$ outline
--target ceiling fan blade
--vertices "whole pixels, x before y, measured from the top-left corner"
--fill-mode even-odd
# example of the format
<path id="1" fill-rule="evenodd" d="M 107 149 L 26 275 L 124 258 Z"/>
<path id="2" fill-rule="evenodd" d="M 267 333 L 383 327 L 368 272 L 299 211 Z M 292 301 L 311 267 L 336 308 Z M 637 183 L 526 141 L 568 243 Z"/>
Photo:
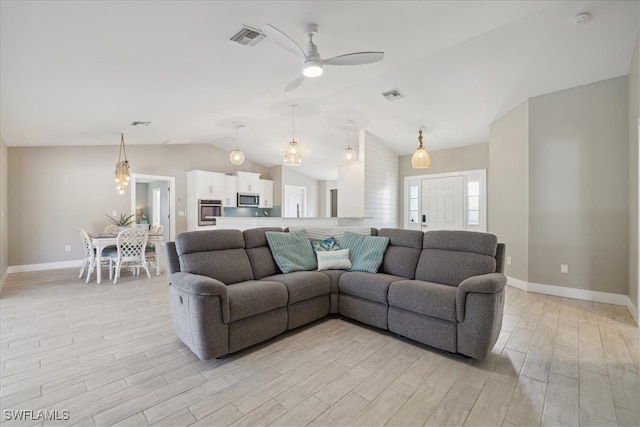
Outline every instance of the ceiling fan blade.
<path id="1" fill-rule="evenodd" d="M 267 35 L 267 37 L 286 50 L 296 55 L 300 56 L 305 57 L 305 53 L 303 49 L 293 40 L 286 34 L 270 24 L 266 24 L 261 27 L 262 31 Z"/>
<path id="2" fill-rule="evenodd" d="M 301 73 L 300 73 L 294 77 L 285 87 L 283 92 L 290 92 L 294 90 L 301 85 L 305 78 L 305 76 Z"/>
<path id="3" fill-rule="evenodd" d="M 372 63 L 377 62 L 382 60 L 384 56 L 384 52 L 358 52 L 356 53 L 346 54 L 338 56 L 324 60 L 324 64 L 333 65 L 360 65 Z"/>

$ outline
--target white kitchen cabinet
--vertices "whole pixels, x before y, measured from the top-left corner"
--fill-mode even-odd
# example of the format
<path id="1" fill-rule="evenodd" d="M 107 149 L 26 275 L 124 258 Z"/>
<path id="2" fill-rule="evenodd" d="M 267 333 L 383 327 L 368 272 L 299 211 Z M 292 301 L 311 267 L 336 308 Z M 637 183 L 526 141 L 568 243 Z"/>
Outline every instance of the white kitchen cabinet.
<path id="1" fill-rule="evenodd" d="M 260 194 L 260 174 L 256 173 L 238 171 L 234 174 L 237 176 L 237 193 L 249 193 Z"/>
<path id="2" fill-rule="evenodd" d="M 273 208 L 273 181 L 269 180 L 259 179 L 260 187 L 260 191 L 259 208 Z"/>
<path id="3" fill-rule="evenodd" d="M 225 193 L 225 198 L 223 199 L 223 203 L 224 207 L 237 207 L 237 177 L 230 175 L 224 175 Z"/>
<path id="4" fill-rule="evenodd" d="M 215 172 L 196 170 L 187 172 L 188 181 L 188 185 L 192 190 L 195 186 L 195 193 L 198 198 L 203 199 L 203 198 L 219 200 L 223 200 L 225 195 L 224 186 L 224 174 Z"/>

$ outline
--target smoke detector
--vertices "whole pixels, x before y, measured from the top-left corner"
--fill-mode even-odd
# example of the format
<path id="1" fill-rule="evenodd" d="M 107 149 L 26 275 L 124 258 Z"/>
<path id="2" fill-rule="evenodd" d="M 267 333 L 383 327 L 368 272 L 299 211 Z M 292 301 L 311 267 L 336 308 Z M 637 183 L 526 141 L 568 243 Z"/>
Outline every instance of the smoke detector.
<path id="1" fill-rule="evenodd" d="M 244 46 L 253 46 L 260 42 L 266 37 L 264 33 L 257 29 L 244 25 L 231 36 L 230 35 L 229 40 L 233 41 L 240 44 Z"/>
<path id="2" fill-rule="evenodd" d="M 584 12 L 577 14 L 573 19 L 572 17 L 571 23 L 575 25 L 583 25 L 590 21 L 592 16 L 588 13 Z"/>

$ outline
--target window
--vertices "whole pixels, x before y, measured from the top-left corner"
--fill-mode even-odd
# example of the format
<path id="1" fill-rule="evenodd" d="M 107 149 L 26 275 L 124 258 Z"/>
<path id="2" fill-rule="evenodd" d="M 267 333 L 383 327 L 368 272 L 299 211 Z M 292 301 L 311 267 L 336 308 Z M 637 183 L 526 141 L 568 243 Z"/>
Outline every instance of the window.
<path id="1" fill-rule="evenodd" d="M 469 181 L 467 184 L 467 225 L 480 225 L 480 181 Z"/>
<path id="2" fill-rule="evenodd" d="M 419 216 L 419 189 L 418 185 L 411 185 L 409 188 L 409 222 L 412 224 L 417 224 Z"/>

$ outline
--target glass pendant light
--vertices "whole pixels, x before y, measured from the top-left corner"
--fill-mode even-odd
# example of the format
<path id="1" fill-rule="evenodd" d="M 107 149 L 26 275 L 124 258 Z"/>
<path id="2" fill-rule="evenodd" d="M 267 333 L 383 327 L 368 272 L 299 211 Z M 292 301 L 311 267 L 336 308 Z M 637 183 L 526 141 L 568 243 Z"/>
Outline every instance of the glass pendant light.
<path id="1" fill-rule="evenodd" d="M 301 152 L 302 150 L 300 144 L 296 142 L 294 137 L 295 125 L 294 110 L 297 105 L 291 105 L 292 113 L 292 140 L 288 144 L 286 148 L 283 160 L 283 164 L 286 166 L 300 166 L 302 162 Z"/>
<path id="2" fill-rule="evenodd" d="M 244 126 L 236 124 L 236 147 L 230 154 L 229 158 L 231 163 L 235 165 L 241 165 L 243 164 L 245 160 L 245 156 L 243 152 L 238 148 L 238 129 Z"/>
<path id="3" fill-rule="evenodd" d="M 421 169 L 430 167 L 431 161 L 430 156 L 428 152 L 424 149 L 423 145 L 423 141 L 422 130 L 419 130 L 419 138 L 418 136 L 419 145 L 413 155 L 411 160 L 411 164 L 414 169 Z"/>
<path id="4" fill-rule="evenodd" d="M 347 144 L 346 148 L 342 151 L 342 159 L 345 164 L 351 164 L 355 162 L 356 158 L 356 154 L 354 149 L 350 145 L 350 130 L 353 125 L 353 121 L 347 121 Z"/>

